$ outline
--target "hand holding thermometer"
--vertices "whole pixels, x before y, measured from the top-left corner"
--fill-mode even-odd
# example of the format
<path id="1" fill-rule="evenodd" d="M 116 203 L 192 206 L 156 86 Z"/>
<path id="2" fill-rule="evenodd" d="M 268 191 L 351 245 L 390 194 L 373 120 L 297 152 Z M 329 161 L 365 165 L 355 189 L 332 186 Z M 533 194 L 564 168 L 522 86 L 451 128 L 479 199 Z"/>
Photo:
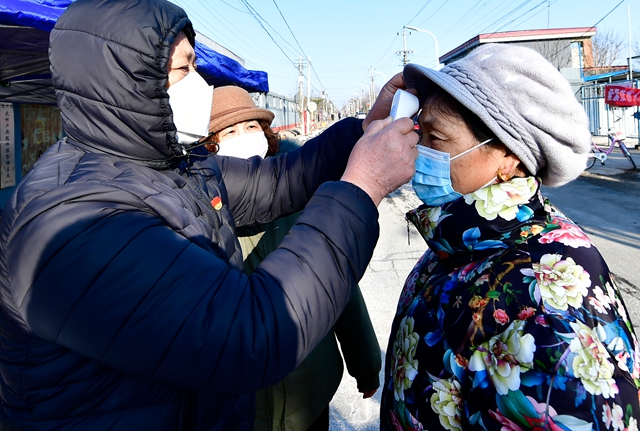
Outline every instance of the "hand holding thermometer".
<path id="1" fill-rule="evenodd" d="M 393 120 L 403 117 L 411 118 L 419 109 L 419 101 L 416 96 L 404 90 L 398 89 L 394 95 L 390 112 Z"/>

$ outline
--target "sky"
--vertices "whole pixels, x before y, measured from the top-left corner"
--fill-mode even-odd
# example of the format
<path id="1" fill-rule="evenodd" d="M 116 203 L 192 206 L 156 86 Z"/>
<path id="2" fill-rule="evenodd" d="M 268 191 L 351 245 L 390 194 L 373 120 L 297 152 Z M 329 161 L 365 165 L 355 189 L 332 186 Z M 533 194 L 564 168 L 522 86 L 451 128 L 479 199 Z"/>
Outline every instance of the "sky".
<path id="1" fill-rule="evenodd" d="M 598 32 L 612 33 L 623 40 L 626 48 L 630 30 L 632 45 L 640 39 L 640 23 L 632 19 L 640 15 L 640 0 L 386 0 L 320 0 L 313 2 L 302 0 L 171 0 L 186 11 L 197 30 L 245 60 L 245 68 L 268 72 L 270 91 L 292 97 L 298 89 L 300 57 L 304 62 L 303 72 L 308 76 L 306 59 L 311 58 L 310 80 L 304 80 L 304 93 L 310 81 L 312 96 L 317 98 L 323 90 L 339 109 L 350 99 L 367 92 L 373 78 L 376 91 L 393 75 L 402 71 L 402 57 L 396 52 L 404 50 L 403 26 L 412 26 L 429 32 L 406 31 L 406 50 L 412 50 L 408 61 L 430 67 L 436 67 L 436 39 L 440 56 L 479 34 L 504 31 L 596 26 Z M 628 9 L 632 18 L 630 27 Z"/>

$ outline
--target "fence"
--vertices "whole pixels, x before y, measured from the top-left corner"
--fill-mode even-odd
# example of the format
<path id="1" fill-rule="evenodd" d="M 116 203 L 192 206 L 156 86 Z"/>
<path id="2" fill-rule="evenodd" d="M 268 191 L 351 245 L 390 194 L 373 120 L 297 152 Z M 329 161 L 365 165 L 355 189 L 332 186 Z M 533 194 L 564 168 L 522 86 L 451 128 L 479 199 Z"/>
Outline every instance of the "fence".
<path id="1" fill-rule="evenodd" d="M 605 103 L 605 88 L 608 83 L 594 83 L 583 85 L 580 89 L 580 95 L 583 106 L 589 118 L 591 134 L 595 136 L 606 136 L 609 130 L 616 132 L 622 132 L 628 137 L 626 142 L 629 147 L 637 147 L 640 142 L 640 114 L 637 106 L 631 107 L 619 107 L 611 106 Z M 634 79 L 633 87 L 638 88 L 639 81 Z"/>
<path id="2" fill-rule="evenodd" d="M 253 93 L 252 96 L 257 107 L 270 110 L 276 115 L 271 126 L 276 131 L 294 128 L 300 125 L 300 121 L 298 107 L 293 99 L 274 93 L 271 92 L 267 93 Z"/>

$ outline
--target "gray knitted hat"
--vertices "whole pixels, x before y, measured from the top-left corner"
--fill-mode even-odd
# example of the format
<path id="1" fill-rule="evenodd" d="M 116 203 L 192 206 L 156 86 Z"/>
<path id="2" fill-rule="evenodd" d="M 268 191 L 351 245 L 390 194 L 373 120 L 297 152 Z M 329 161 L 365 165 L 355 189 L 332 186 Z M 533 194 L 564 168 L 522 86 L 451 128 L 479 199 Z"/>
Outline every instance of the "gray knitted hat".
<path id="1" fill-rule="evenodd" d="M 568 82 L 553 65 L 532 49 L 508 44 L 486 44 L 474 50 L 470 54 L 438 71 L 414 64 L 406 65 L 403 72 L 406 86 L 417 90 L 422 105 L 428 95 L 432 84 L 439 86 L 480 118 L 495 134 L 497 138 L 515 154 L 531 173 L 541 177 L 543 184 L 550 186 L 559 186 L 577 178 L 585 168 L 591 141 L 587 115 L 575 97 Z"/>

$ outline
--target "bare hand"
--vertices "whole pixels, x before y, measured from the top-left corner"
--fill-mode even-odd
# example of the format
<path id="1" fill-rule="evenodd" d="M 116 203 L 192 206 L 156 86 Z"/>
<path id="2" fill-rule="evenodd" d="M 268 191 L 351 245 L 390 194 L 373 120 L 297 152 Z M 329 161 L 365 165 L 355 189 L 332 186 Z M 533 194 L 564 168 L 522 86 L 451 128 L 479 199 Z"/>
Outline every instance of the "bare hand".
<path id="1" fill-rule="evenodd" d="M 395 92 L 399 89 L 406 89 L 404 79 L 402 73 L 398 73 L 391 78 L 382 88 L 374 104 L 363 122 L 363 130 L 366 130 L 369 125 L 374 121 L 383 119 L 389 116 L 391 105 Z M 412 88 L 406 90 L 417 96 L 417 91 Z"/>
<path id="2" fill-rule="evenodd" d="M 366 399 L 371 397 L 375 394 L 377 390 L 373 389 L 375 390 L 371 390 L 362 392 L 363 396 L 363 399 Z"/>
<path id="3" fill-rule="evenodd" d="M 350 155 L 342 180 L 349 182 L 359 187 L 366 192 L 377 206 L 386 195 L 407 182 L 413 177 L 415 170 L 415 161 L 418 155 L 416 147 L 418 140 L 418 136 L 413 130 L 413 121 L 405 117 L 392 122 L 391 117 L 387 117 L 383 120 L 373 122 L 366 130 L 362 138 L 357 142 Z"/>

